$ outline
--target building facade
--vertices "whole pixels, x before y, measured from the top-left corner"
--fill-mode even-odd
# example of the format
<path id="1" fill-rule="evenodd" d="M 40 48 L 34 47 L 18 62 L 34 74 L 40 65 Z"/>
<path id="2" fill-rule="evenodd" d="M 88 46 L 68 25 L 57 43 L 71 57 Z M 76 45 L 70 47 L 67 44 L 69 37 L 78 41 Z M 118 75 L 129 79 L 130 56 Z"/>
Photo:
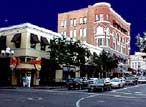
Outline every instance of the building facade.
<path id="1" fill-rule="evenodd" d="M 28 23 L 23 23 L 25 24 L 21 24 L 3 28 L 0 28 L 0 52 L 1 50 L 0 59 L 0 67 L 3 68 L 3 72 L 1 72 L 0 77 L 0 84 L 2 81 L 5 85 L 6 83 L 3 82 L 9 81 L 9 85 L 18 85 L 22 86 L 22 77 L 24 76 L 31 75 L 31 85 L 39 85 L 39 83 L 45 84 L 46 85 L 51 81 L 55 80 L 57 82 L 61 82 L 63 79 L 63 68 L 55 71 L 53 73 L 51 70 L 51 64 L 49 61 L 49 52 L 48 54 L 50 40 L 54 39 L 55 38 L 60 38 L 63 36 L 62 35 L 41 27 Z M 87 43 L 83 43 L 83 46 L 87 48 L 91 51 L 91 53 L 95 52 L 99 55 L 101 53 L 102 49 L 98 47 L 96 47 Z M 3 55 L 3 51 L 8 47 L 15 52 L 12 56 L 7 56 L 7 57 Z M 80 77 L 79 67 L 75 69 L 79 72 L 74 72 L 76 77 Z"/>
<path id="2" fill-rule="evenodd" d="M 130 23 L 126 22 L 121 16 L 112 9 L 110 4 L 102 2 L 103 3 L 97 3 L 93 5 L 89 5 L 87 8 L 83 8 L 78 10 L 75 10 L 58 14 L 58 32 L 62 34 L 63 35 L 68 36 L 72 38 L 86 42 L 89 44 L 96 46 L 108 51 L 113 54 L 115 54 L 119 57 L 123 58 L 127 60 L 129 54 L 130 48 Z"/>
<path id="3" fill-rule="evenodd" d="M 143 74 L 146 70 L 146 62 L 145 57 L 146 59 L 146 53 L 139 52 L 135 52 L 135 54 L 134 55 L 130 55 L 129 62 L 129 64 L 130 68 L 134 69 L 137 73 Z"/>
<path id="4" fill-rule="evenodd" d="M 49 50 L 48 47 L 50 40 L 57 37 L 60 37 L 61 35 L 52 31 L 48 30 L 44 28 L 33 25 L 29 23 L 23 23 L 25 24 L 16 25 L 8 27 L 2 28 L 0 28 L 1 47 L 0 46 L 1 53 L 1 57 L 2 59 L 3 49 L 4 51 L 6 47 L 8 47 L 12 50 L 14 50 L 14 54 L 15 55 L 11 56 L 10 61 L 11 73 L 12 73 L 10 78 L 12 79 L 11 82 L 12 85 L 21 85 L 22 83 L 22 82 L 21 78 L 24 76 L 29 75 L 27 74 L 31 75 L 32 79 L 32 85 L 39 85 L 40 75 L 41 65 L 42 59 L 44 59 L 48 60 L 49 58 L 49 56 L 47 52 Z M 9 64 L 8 62 L 7 66 Z"/>

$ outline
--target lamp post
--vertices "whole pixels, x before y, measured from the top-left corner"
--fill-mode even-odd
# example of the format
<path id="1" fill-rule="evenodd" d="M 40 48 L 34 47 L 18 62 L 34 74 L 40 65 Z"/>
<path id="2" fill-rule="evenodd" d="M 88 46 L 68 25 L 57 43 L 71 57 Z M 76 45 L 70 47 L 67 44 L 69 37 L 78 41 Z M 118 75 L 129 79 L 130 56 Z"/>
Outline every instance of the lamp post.
<path id="1" fill-rule="evenodd" d="M 4 80 L 5 82 L 10 81 L 8 82 L 9 85 L 9 82 L 12 83 L 12 80 L 13 80 L 12 75 L 13 75 L 13 70 L 15 68 L 14 65 L 12 66 L 12 65 L 10 61 L 11 61 L 11 59 L 13 56 L 14 55 L 14 50 L 11 50 L 11 48 L 8 47 L 5 50 L 1 50 L 1 54 L 0 53 L 1 57 L 3 60 L 5 64 L 4 64 L 5 66 L 3 66 L 5 68 L 6 71 L 5 72 L 6 74 L 5 75 L 7 75 L 7 77 L 4 78 L 7 78 L 6 80 Z M 6 64 L 10 64 L 10 66 L 7 69 L 7 65 Z M 11 69 L 11 72 L 8 71 Z M 7 61 L 5 62 L 5 61 Z M 5 67 L 6 66 L 6 68 Z M 10 69 L 9 68 L 10 67 Z M 9 79 L 7 80 L 7 79 Z M 6 62 L 7 62 L 7 63 Z"/>
<path id="2" fill-rule="evenodd" d="M 13 55 L 14 55 L 14 51 L 12 50 L 8 47 L 7 46 L 6 50 L 1 50 L 1 53 L 3 57 L 9 57 Z"/>

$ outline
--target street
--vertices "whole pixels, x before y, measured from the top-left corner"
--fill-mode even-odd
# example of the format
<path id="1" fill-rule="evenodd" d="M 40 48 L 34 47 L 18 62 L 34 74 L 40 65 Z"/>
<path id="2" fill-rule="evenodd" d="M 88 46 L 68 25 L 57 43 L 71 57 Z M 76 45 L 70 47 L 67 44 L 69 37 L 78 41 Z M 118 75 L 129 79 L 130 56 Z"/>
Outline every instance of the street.
<path id="1" fill-rule="evenodd" d="M 60 89 L 32 89 L 27 88 L 9 89 L 0 89 L 0 107 L 118 107 L 145 107 L 146 105 L 146 101 L 145 103 L 146 97 L 146 84 L 142 84 L 134 86 L 130 86 L 123 88 L 119 89 L 115 89 L 111 91 L 103 92 L 98 92 L 90 93 L 86 91 L 88 90 L 69 90 L 69 92 L 66 88 Z"/>

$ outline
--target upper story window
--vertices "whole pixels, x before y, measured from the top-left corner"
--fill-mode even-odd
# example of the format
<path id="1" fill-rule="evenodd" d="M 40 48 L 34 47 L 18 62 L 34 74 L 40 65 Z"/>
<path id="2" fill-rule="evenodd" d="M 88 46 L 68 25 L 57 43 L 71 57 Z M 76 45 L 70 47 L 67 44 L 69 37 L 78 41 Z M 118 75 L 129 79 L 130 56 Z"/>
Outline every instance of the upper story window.
<path id="1" fill-rule="evenodd" d="M 73 36 L 73 31 L 71 29 L 70 34 L 71 39 Z"/>
<path id="2" fill-rule="evenodd" d="M 41 50 L 44 50 L 45 51 L 47 45 L 49 45 L 49 43 L 47 39 L 47 38 L 41 36 Z"/>
<path id="3" fill-rule="evenodd" d="M 80 31 L 80 37 L 83 36 L 83 29 L 81 27 L 79 33 Z"/>
<path id="4" fill-rule="evenodd" d="M 95 21 L 98 21 L 99 19 L 99 15 L 95 15 Z"/>
<path id="5" fill-rule="evenodd" d="M 74 30 L 74 38 L 76 38 L 76 30 Z"/>
<path id="6" fill-rule="evenodd" d="M 98 44 L 99 46 L 103 46 L 104 44 L 104 38 L 98 38 Z"/>
<path id="7" fill-rule="evenodd" d="M 15 44 L 15 47 L 18 48 L 20 48 L 21 40 L 21 33 L 16 33 L 13 37 L 11 41 L 12 42 L 16 43 Z"/>
<path id="8" fill-rule="evenodd" d="M 87 22 L 87 17 L 84 17 L 83 20 L 83 24 L 86 24 Z"/>
<path id="9" fill-rule="evenodd" d="M 106 30 L 106 35 L 109 36 L 110 36 L 110 30 L 108 26 Z"/>
<path id="10" fill-rule="evenodd" d="M 40 43 L 40 42 L 37 35 L 36 35 L 32 33 L 31 32 L 30 37 L 31 48 L 36 48 L 36 44 L 39 43 Z"/>
<path id="11" fill-rule="evenodd" d="M 67 20 L 64 20 L 64 26 L 66 29 L 67 25 Z"/>
<path id="12" fill-rule="evenodd" d="M 104 14 L 99 14 L 99 20 L 102 21 L 104 20 Z"/>
<path id="13" fill-rule="evenodd" d="M 84 28 L 83 31 L 83 36 L 86 37 L 87 35 L 87 28 Z"/>
<path id="14" fill-rule="evenodd" d="M 73 24 L 73 19 L 71 19 L 70 21 L 70 25 L 72 28 Z"/>
<path id="15" fill-rule="evenodd" d="M 64 25 L 64 21 L 61 21 L 61 27 L 65 26 Z"/>
<path id="16" fill-rule="evenodd" d="M 104 28 L 100 26 L 99 25 L 96 29 L 96 34 L 99 35 L 104 35 Z"/>
<path id="17" fill-rule="evenodd" d="M 83 24 L 83 19 L 84 18 L 80 17 L 80 24 Z"/>
<path id="18" fill-rule="evenodd" d="M 73 25 L 76 26 L 77 25 L 77 21 L 75 17 L 73 20 Z"/>
<path id="19" fill-rule="evenodd" d="M 106 19 L 108 22 L 109 19 L 109 15 L 107 13 L 106 15 Z"/>

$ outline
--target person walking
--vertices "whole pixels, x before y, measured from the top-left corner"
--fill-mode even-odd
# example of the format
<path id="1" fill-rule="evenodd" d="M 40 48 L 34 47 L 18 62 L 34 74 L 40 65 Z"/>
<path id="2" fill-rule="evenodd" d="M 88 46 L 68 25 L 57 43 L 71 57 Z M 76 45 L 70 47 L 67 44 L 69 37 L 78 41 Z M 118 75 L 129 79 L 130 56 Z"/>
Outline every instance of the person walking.
<path id="1" fill-rule="evenodd" d="M 29 74 L 26 78 L 27 82 L 27 87 L 29 87 L 30 89 L 31 81 L 31 76 Z"/>
<path id="2" fill-rule="evenodd" d="M 25 75 L 24 77 L 23 75 L 22 80 L 23 87 L 26 87 L 27 83 Z"/>

